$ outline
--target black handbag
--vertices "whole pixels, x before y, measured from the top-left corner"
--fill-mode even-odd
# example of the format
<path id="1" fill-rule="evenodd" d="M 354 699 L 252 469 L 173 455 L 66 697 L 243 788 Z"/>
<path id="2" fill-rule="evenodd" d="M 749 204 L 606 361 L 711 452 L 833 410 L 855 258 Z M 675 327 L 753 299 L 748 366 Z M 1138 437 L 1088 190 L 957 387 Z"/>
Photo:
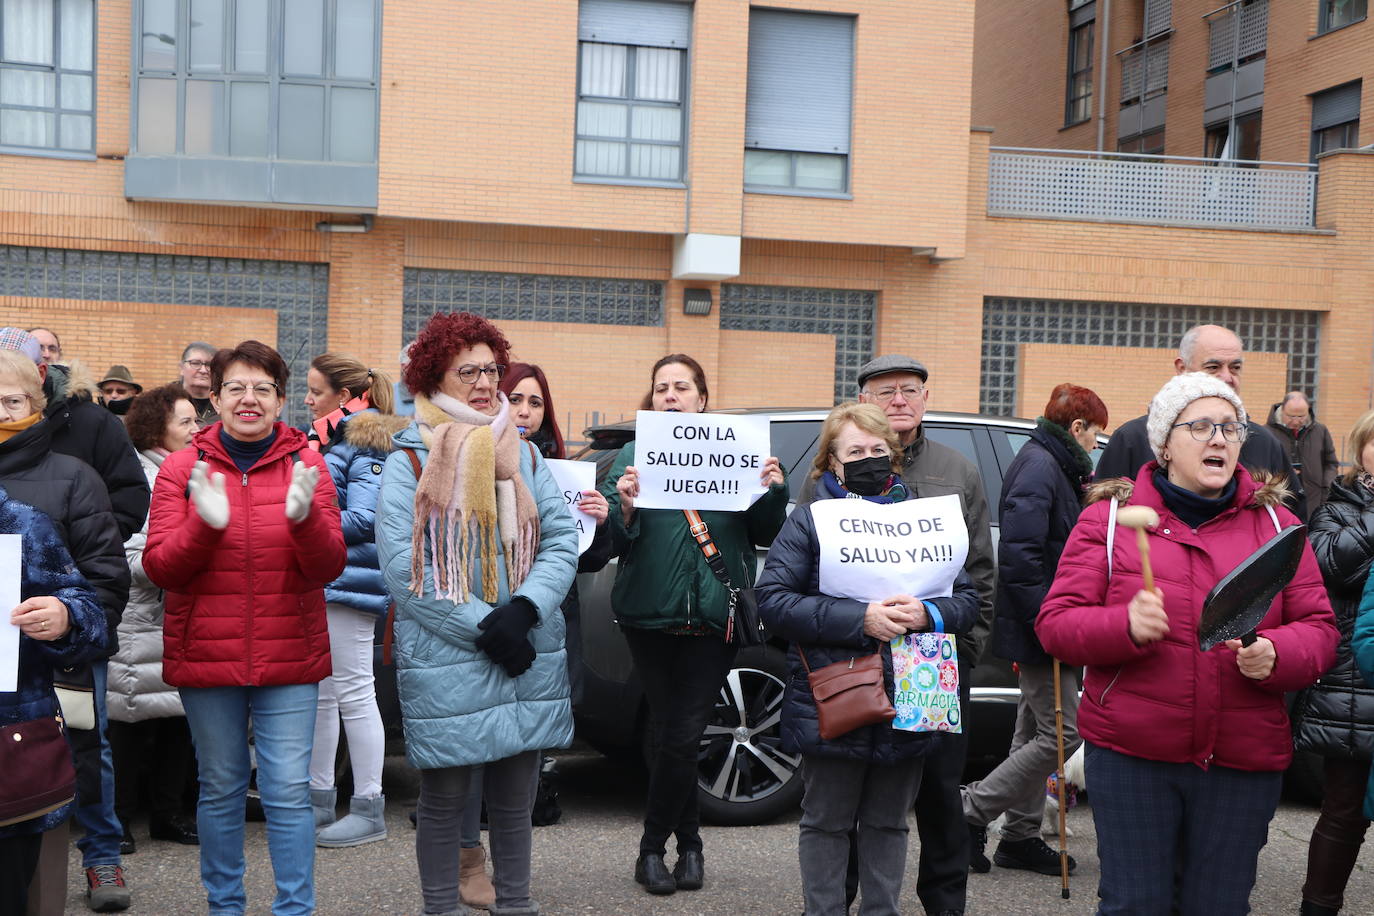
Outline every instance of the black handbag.
<path id="1" fill-rule="evenodd" d="M 689 526 L 689 532 L 700 548 L 709 568 L 715 576 L 726 588 L 730 594 L 725 633 L 725 643 L 744 648 L 763 645 L 769 637 L 761 620 L 753 588 L 737 588 L 731 582 L 722 556 L 712 540 L 708 527 L 697 511 L 683 510 Z"/>

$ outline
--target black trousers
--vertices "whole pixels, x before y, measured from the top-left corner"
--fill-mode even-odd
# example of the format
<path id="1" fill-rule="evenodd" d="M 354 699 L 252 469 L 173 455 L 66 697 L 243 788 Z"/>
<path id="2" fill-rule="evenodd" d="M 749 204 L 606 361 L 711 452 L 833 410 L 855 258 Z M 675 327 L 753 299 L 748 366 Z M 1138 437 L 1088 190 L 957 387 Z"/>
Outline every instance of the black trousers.
<path id="1" fill-rule="evenodd" d="M 917 894 L 927 914 L 950 910 L 962 913 L 965 909 L 970 852 L 967 822 L 964 818 L 960 788 L 967 754 L 969 730 L 972 726 L 970 692 L 971 683 L 970 666 L 961 658 L 959 662 L 960 694 L 963 730 L 958 733 L 941 736 L 942 747 L 925 758 L 922 780 L 915 802 L 915 812 L 920 846 L 917 882 Z M 851 905 L 858 894 L 857 833 L 851 832 L 849 867 L 846 876 L 846 901 Z"/>
<path id="2" fill-rule="evenodd" d="M 1324 789 L 1321 813 L 1314 827 L 1309 846 L 1306 878 L 1301 898 L 1311 903 L 1337 910 L 1342 909 L 1345 888 L 1358 858 L 1370 821 L 1363 816 L 1363 805 L 1371 767 L 1370 762 L 1345 759 L 1327 758 L 1324 765 Z"/>
<path id="3" fill-rule="evenodd" d="M 625 628 L 625 635 L 648 702 L 651 720 L 650 747 L 651 768 L 640 854 L 665 854 L 668 836 L 676 836 L 678 853 L 702 850 L 697 792 L 699 744 L 737 650 L 716 636 L 679 636 L 656 631 Z"/>
<path id="4" fill-rule="evenodd" d="M 0 838 L 0 916 L 24 916 L 27 906 L 29 886 L 37 866 L 43 833 L 29 833 Z"/>
<path id="5" fill-rule="evenodd" d="M 110 720 L 107 732 L 114 763 L 116 796 L 115 803 L 116 813 L 127 833 L 138 808 L 140 789 L 146 787 L 151 818 L 165 821 L 182 814 L 184 791 L 194 759 L 194 748 L 185 716 L 172 716 L 131 723 Z"/>

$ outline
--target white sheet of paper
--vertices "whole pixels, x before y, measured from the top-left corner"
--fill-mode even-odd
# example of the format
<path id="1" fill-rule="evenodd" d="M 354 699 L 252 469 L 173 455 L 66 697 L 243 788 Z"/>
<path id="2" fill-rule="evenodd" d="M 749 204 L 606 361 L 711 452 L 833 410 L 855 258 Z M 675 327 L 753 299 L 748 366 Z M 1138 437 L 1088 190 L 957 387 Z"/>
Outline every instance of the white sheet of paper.
<path id="1" fill-rule="evenodd" d="M 822 594 L 873 602 L 903 593 L 919 599 L 951 596 L 953 583 L 968 554 L 968 535 L 957 494 L 885 504 L 850 498 L 820 500 L 811 505 L 820 552 L 819 587 Z"/>
<path id="2" fill-rule="evenodd" d="M 575 526 L 579 532 L 578 555 L 585 552 L 591 544 L 595 534 L 596 520 L 578 508 L 582 491 L 595 489 L 596 466 L 594 462 L 546 459 L 545 463 L 549 468 L 562 492 Z"/>
<path id="3" fill-rule="evenodd" d="M 5 615 L 0 621 L 0 692 L 13 692 L 17 690 L 20 629 L 9 621 L 10 612 L 20 603 L 22 568 L 22 536 L 18 534 L 0 534 L 0 610 Z"/>
<path id="4" fill-rule="evenodd" d="M 759 483 L 764 461 L 770 454 L 770 417 L 647 411 L 639 411 L 636 416 L 635 465 L 639 476 L 640 493 L 634 502 L 637 508 L 742 511 L 751 505 L 768 489 Z"/>

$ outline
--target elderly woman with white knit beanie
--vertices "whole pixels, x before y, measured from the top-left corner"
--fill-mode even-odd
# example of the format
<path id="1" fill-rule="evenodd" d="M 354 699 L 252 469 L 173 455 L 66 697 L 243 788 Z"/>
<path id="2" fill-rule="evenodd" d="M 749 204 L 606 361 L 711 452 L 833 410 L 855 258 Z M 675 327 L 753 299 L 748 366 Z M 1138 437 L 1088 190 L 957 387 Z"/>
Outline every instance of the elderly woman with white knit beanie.
<path id="1" fill-rule="evenodd" d="M 1156 459 L 1142 467 L 1135 481 L 1111 480 L 1096 485 L 1065 549 L 1035 629 L 1046 651 L 1069 664 L 1086 666 L 1079 720 L 1101 864 L 1099 913 L 1245 913 L 1292 747 L 1283 694 L 1308 686 L 1333 662 L 1337 631 L 1314 555 L 1306 544 L 1297 573 L 1274 600 L 1251 646 L 1231 639 L 1203 653 L 1198 646 L 1198 623 L 1209 590 L 1281 529 L 1298 522 L 1281 501 L 1287 489 L 1283 481 L 1252 475 L 1237 462 L 1247 432 L 1245 407 L 1232 387 L 1203 372 L 1173 377 L 1152 400 L 1146 431 Z M 1145 589 L 1143 559 L 1131 530 L 1117 526 L 1118 508 L 1127 505 L 1150 507 L 1159 519 L 1146 535 L 1155 588 Z"/>

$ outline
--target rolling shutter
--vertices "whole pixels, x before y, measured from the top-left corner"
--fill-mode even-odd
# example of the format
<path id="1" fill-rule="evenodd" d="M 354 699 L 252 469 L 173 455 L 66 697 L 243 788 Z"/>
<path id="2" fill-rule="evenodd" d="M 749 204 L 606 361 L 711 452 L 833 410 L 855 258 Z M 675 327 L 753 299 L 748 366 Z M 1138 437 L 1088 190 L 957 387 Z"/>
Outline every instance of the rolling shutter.
<path id="1" fill-rule="evenodd" d="M 745 144 L 747 148 L 843 154 L 849 153 L 854 53 L 854 17 L 847 16 L 755 9 L 750 12 L 748 79 Z"/>

